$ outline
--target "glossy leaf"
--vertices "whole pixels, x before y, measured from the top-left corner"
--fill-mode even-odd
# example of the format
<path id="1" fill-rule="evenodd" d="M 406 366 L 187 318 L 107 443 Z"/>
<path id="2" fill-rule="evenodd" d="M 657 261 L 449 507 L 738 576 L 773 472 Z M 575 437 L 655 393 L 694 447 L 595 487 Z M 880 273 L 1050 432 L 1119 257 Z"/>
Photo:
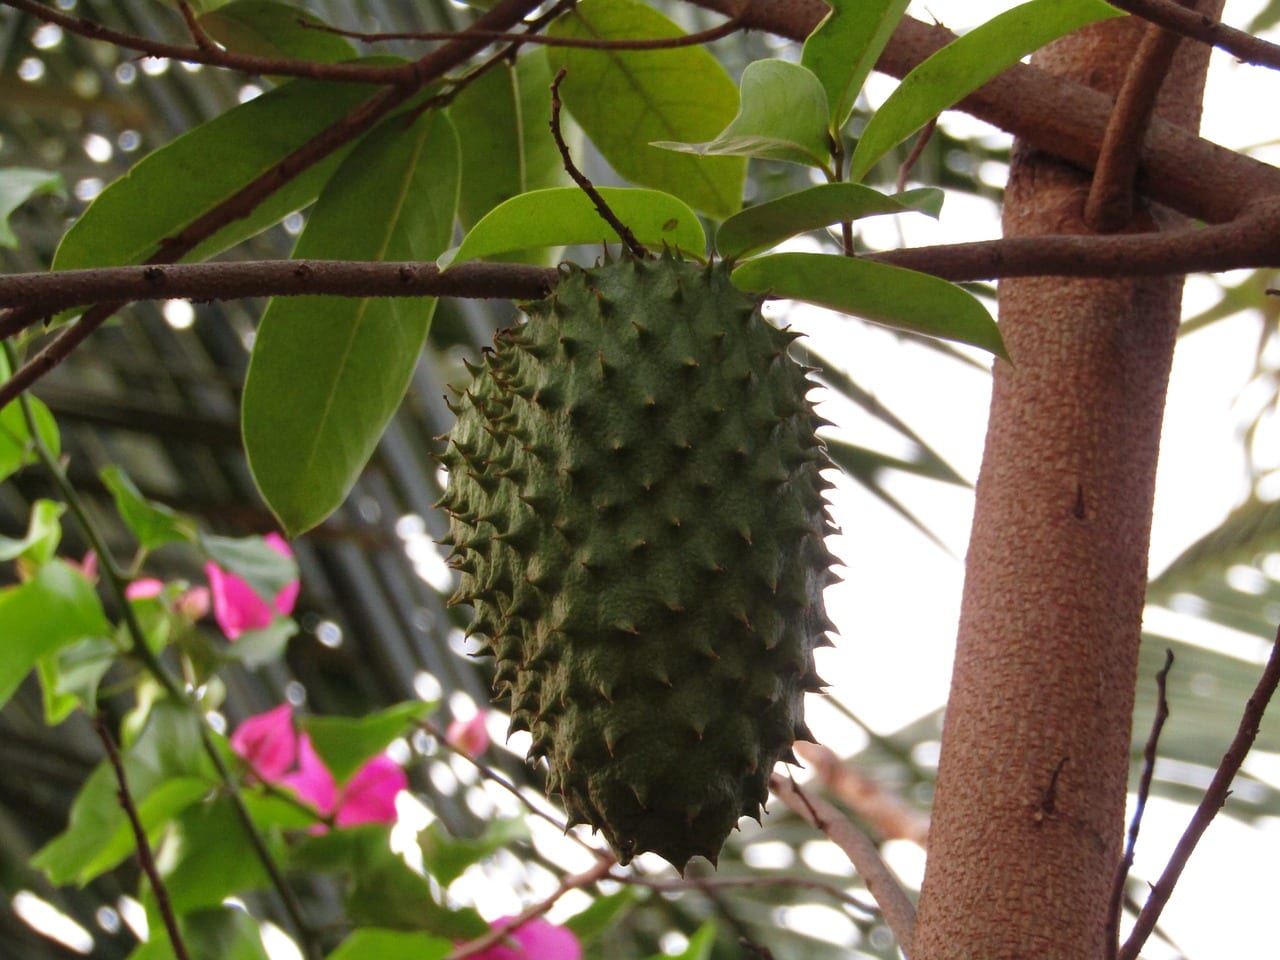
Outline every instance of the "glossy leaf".
<path id="1" fill-rule="evenodd" d="M 0 536 L 0 562 L 8 562 L 22 557 L 32 566 L 39 567 L 51 560 L 58 547 L 61 537 L 60 519 L 67 508 L 63 503 L 40 499 L 33 504 L 29 518 L 27 532 L 20 540 Z"/>
<path id="2" fill-rule="evenodd" d="M 323 29 L 324 22 L 313 14 L 298 7 L 269 0 L 236 0 L 201 16 L 200 23 L 209 34 L 227 49 L 244 54 L 273 58 L 290 58 L 329 63 L 355 59 L 357 54 L 353 46 L 342 37 Z"/>
<path id="3" fill-rule="evenodd" d="M 197 715 L 189 709 L 163 699 L 152 706 L 145 725 L 136 742 L 121 753 L 129 786 L 145 828 L 151 833 L 183 809 L 207 795 L 213 783 L 213 771 L 201 743 Z M 89 776 L 72 806 L 69 823 L 65 831 L 40 850 L 31 860 L 32 865 L 45 871 L 54 884 L 85 883 L 121 862 L 135 850 L 132 830 L 117 800 L 118 785 L 114 772 L 104 760 Z"/>
<path id="4" fill-rule="evenodd" d="M 590 245 L 619 242 L 619 236 L 597 211 L 588 195 L 576 186 L 545 189 L 513 197 L 490 212 L 467 235 L 448 259 L 449 265 L 483 257 L 498 259 L 527 248 L 579 244 Z M 599 187 L 606 203 L 642 244 L 656 248 L 665 246 L 701 257 L 706 248 L 706 237 L 696 213 L 680 199 L 654 189 Z"/>
<path id="5" fill-rule="evenodd" d="M 745 160 L 733 157 L 701 158 L 665 151 L 649 144 L 661 140 L 695 143 L 713 138 L 731 122 L 738 108 L 738 91 L 724 68 L 710 52 L 697 46 L 656 51 L 634 51 L 552 48 L 547 52 L 552 71 L 568 70 L 561 88 L 563 101 L 596 147 L 619 174 L 634 183 L 674 194 L 694 208 L 722 220 L 739 209 L 745 175 Z M 583 39 L 669 38 L 684 34 L 676 24 L 638 0 L 585 0 L 551 25 L 550 36 Z"/>
<path id="6" fill-rule="evenodd" d="M 544 50 L 536 49 L 521 56 L 514 65 L 504 62 L 489 70 L 459 92 L 448 109 L 457 134 L 463 163 L 459 199 L 459 220 L 467 230 L 498 205 L 525 192 L 558 186 L 565 180 L 561 160 L 549 130 L 550 102 L 548 91 L 551 77 Z"/>
<path id="7" fill-rule="evenodd" d="M 740 156 L 799 163 L 831 172 L 831 161 L 827 130 L 827 99 L 820 80 L 805 67 L 778 59 L 754 61 L 746 67 L 741 80 L 741 107 L 733 121 L 712 140 L 701 143 L 680 143 L 667 140 L 655 141 L 653 146 L 702 156 Z"/>
<path id="8" fill-rule="evenodd" d="M 118 512 L 143 549 L 150 550 L 175 542 L 194 542 L 197 537 L 197 528 L 194 521 L 164 505 L 145 499 L 121 466 L 111 465 L 100 470 L 100 477 L 112 495 Z"/>
<path id="9" fill-rule="evenodd" d="M 328 960 L 440 960 L 452 952 L 454 946 L 452 941 L 417 932 L 381 929 L 365 927 L 354 931 L 328 956 Z"/>
<path id="10" fill-rule="evenodd" d="M 818 77 L 825 91 L 829 109 L 830 128 L 837 132 L 848 120 L 861 89 L 907 7 L 910 0 L 825 0 L 832 10 L 806 40 L 802 52 L 801 63 Z"/>
<path id="11" fill-rule="evenodd" d="M 108 636 L 111 630 L 95 590 L 81 573 L 62 561 L 53 560 L 42 565 L 29 581 L 0 590 L 0 637 L 4 638 L 0 651 L 0 706 L 8 701 L 22 680 L 41 658 L 58 649 L 86 638 Z"/>
<path id="12" fill-rule="evenodd" d="M 162 242 L 236 194 L 240 190 L 331 125 L 378 88 L 368 85 L 295 80 L 234 108 L 197 127 L 145 157 L 101 193 L 63 237 L 52 266 L 57 270 L 142 263 L 159 251 Z M 220 230 L 182 259 L 189 261 L 201 260 L 269 227 L 289 213 L 312 202 L 350 147 L 343 148 L 291 179 L 248 214 Z"/>
<path id="13" fill-rule="evenodd" d="M 17 248 L 18 238 L 9 224 L 10 217 L 17 208 L 33 196 L 41 194 L 65 194 L 66 189 L 61 174 L 33 168 L 12 167 L 0 169 L 0 247 Z"/>
<path id="14" fill-rule="evenodd" d="M 911 71 L 869 121 L 851 159 L 850 180 L 861 180 L 886 153 L 938 115 L 1036 49 L 1087 24 L 1125 14 L 1101 0 L 1032 0 L 997 16 L 945 46 Z"/>
<path id="15" fill-rule="evenodd" d="M 119 657 L 120 648 L 108 635 L 87 637 L 47 653 L 35 663 L 40 683 L 46 725 L 53 726 L 59 724 L 77 709 L 95 710 L 97 702 L 97 693 L 100 682 Z"/>
<path id="16" fill-rule="evenodd" d="M 894 195 L 887 195 L 860 184 L 830 183 L 798 191 L 748 208 L 725 221 L 716 233 L 716 245 L 721 257 L 732 259 L 756 253 L 798 234 L 827 227 L 832 224 L 876 215 L 917 212 L 937 217 L 943 200 L 943 191 L 932 188 L 918 188 Z"/>
<path id="17" fill-rule="evenodd" d="M 242 428 L 249 465 L 262 496 L 291 537 L 315 526 L 341 504 L 368 460 L 408 386 L 433 316 L 435 299 L 298 297 L 273 300 L 261 321 L 247 376 L 242 404 Z M 412 122 L 398 116 L 382 124 L 350 155 L 320 199 L 294 251 L 296 257 L 365 260 L 434 260 L 450 242 L 456 206 L 458 178 L 458 145 L 447 118 L 432 110 Z"/>
<path id="18" fill-rule="evenodd" d="M 863 259 L 821 254 L 783 253 L 762 257 L 738 267 L 732 274 L 734 284 L 744 289 L 791 299 L 802 300 L 899 329 L 974 345 L 1002 357 L 1006 355 L 997 325 L 978 300 L 958 286 L 929 275 Z"/>
<path id="19" fill-rule="evenodd" d="M 411 733 L 415 724 L 434 711 L 436 704 L 417 701 L 408 701 L 374 713 L 359 717 L 311 716 L 299 718 L 299 726 L 310 735 L 316 751 L 339 783 L 345 782 L 369 759 L 385 750 L 393 740 Z"/>

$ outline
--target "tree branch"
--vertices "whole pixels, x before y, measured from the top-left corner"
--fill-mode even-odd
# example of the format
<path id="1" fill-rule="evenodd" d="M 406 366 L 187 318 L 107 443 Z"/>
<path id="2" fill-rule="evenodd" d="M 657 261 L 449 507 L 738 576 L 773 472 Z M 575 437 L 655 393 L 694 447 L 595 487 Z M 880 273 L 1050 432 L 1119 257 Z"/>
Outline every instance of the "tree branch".
<path id="1" fill-rule="evenodd" d="M 896 878 L 882 859 L 874 844 L 833 806 L 820 798 L 811 796 L 789 777 L 784 778 L 775 773 L 769 779 L 769 789 L 803 819 L 822 832 L 846 854 L 877 903 L 885 920 L 897 939 L 905 955 L 910 956 L 915 919 L 915 908 Z"/>
<path id="2" fill-rule="evenodd" d="M 1280 46 L 1229 26 L 1170 0 L 1107 0 L 1112 6 L 1159 25 L 1173 32 L 1218 48 L 1249 64 L 1280 69 Z"/>
<path id="3" fill-rule="evenodd" d="M 1278 630 L 1268 661 L 1253 693 L 1246 703 L 1238 729 L 1212 780 L 1160 878 L 1152 888 L 1151 893 L 1126 941 L 1118 953 L 1119 960 L 1135 960 L 1158 920 L 1198 842 L 1229 796 L 1231 784 L 1256 739 L 1262 719 L 1280 681 L 1280 630 Z"/>
<path id="4" fill-rule="evenodd" d="M 1157 98 L 1181 41 L 1181 37 L 1149 22 L 1120 89 L 1107 126 L 1085 207 L 1085 222 L 1093 230 L 1104 233 L 1114 232 L 1130 224 L 1135 210 L 1135 184 L 1141 147 L 1154 114 Z"/>
<path id="5" fill-rule="evenodd" d="M 1113 104 L 1109 96 L 1025 64 L 1015 65 L 957 104 L 955 108 L 1000 128 L 1036 147 L 1089 171 L 1095 167 Z M 1185 129 L 1157 118 L 1152 123 L 1140 155 L 1138 187 L 1145 196 L 1192 217 L 1212 223 L 1230 222 L 1256 199 L 1280 194 L 1280 170 L 1197 137 Z M 744 28 L 771 32 L 800 42 L 829 10 L 821 0 L 776 0 L 770 4 L 753 0 L 687 0 L 696 5 L 728 15 L 737 15 Z M 904 17 L 877 64 L 877 70 L 900 79 L 956 36 L 949 30 Z"/>
<path id="6" fill-rule="evenodd" d="M 205 301 L 274 296 L 326 295 L 356 297 L 401 297 L 440 296 L 534 300 L 546 296 L 558 277 L 555 269 L 516 264 L 469 262 L 442 271 L 430 263 L 308 260 L 304 259 L 115 267 L 0 276 L 0 303 L 26 315 L 23 323 L 0 323 L 0 336 L 9 336 L 61 310 L 104 301 L 142 301 L 174 299 Z M 1280 266 L 1280 198 L 1260 202 L 1236 223 L 1164 232 L 1107 235 L 1059 235 L 1002 239 L 867 253 L 864 258 L 908 268 L 958 282 L 1038 275 L 1111 277 L 1173 274 Z"/>

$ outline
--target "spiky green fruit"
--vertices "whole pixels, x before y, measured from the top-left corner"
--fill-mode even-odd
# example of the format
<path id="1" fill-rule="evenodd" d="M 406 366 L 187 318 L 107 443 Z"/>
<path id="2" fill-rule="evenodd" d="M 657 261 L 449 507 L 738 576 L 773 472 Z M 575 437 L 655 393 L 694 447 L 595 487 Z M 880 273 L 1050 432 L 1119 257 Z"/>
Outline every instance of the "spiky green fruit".
<path id="1" fill-rule="evenodd" d="M 831 579 L 822 470 L 828 463 L 810 403 L 807 371 L 787 353 L 793 336 L 766 323 L 753 299 L 730 285 L 726 271 L 666 257 L 660 261 L 623 260 L 589 270 L 570 267 L 549 299 L 527 306 L 529 322 L 499 334 L 456 409 L 458 418 L 442 457 L 450 476 L 442 504 L 450 513 L 451 562 L 462 574 L 455 600 L 475 606 L 471 632 L 496 659 L 495 692 L 511 701 L 512 729 L 531 731 L 530 758 L 548 760 L 548 791 L 560 794 L 570 818 L 601 830 L 624 863 L 637 853 L 653 850 L 681 869 L 693 854 L 713 860 L 740 816 L 758 817 L 772 767 L 809 733 L 802 719 L 803 693 L 821 687 L 811 655 L 829 627 L 821 592 Z"/>

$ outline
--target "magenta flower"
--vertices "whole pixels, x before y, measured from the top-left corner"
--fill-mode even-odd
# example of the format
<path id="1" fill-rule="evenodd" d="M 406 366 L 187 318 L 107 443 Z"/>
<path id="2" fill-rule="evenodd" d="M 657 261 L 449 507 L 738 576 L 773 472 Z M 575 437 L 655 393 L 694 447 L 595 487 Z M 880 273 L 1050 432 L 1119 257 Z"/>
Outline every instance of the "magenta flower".
<path id="1" fill-rule="evenodd" d="M 509 932 L 503 941 L 472 955 L 472 960 L 581 960 L 582 951 L 578 939 L 571 931 L 553 924 L 541 918 L 534 918 Z M 510 921 L 512 917 L 502 917 L 493 921 L 490 926 L 496 928 Z"/>
<path id="2" fill-rule="evenodd" d="M 486 751 L 490 744 L 490 739 L 486 726 L 484 712 L 479 712 L 470 719 L 464 721 L 456 719 L 452 721 L 446 731 L 445 742 L 463 755 L 475 760 Z"/>
<path id="3" fill-rule="evenodd" d="M 387 756 L 379 755 L 368 760 L 341 789 L 315 749 L 309 736 L 296 730 L 292 705 L 286 704 L 242 721 L 230 738 L 231 749 L 245 760 L 258 779 L 289 790 L 338 827 L 367 823 L 390 823 L 396 820 L 395 797 L 409 785 L 404 771 Z M 323 833 L 324 825 L 318 824 L 315 831 Z"/>
<path id="4" fill-rule="evenodd" d="M 132 600 L 153 598 L 158 596 L 163 592 L 165 585 L 163 581 L 155 578 L 140 578 L 129 583 L 125 589 L 126 598 Z"/>
<path id="5" fill-rule="evenodd" d="M 277 594 L 270 605 L 241 578 L 210 562 L 205 567 L 210 586 L 215 620 L 228 639 L 233 641 L 247 631 L 269 626 L 277 613 L 286 616 L 293 611 L 300 587 L 298 580 L 291 581 Z M 274 532 L 264 536 L 264 541 L 281 556 L 292 557 L 292 551 L 282 537 Z"/>

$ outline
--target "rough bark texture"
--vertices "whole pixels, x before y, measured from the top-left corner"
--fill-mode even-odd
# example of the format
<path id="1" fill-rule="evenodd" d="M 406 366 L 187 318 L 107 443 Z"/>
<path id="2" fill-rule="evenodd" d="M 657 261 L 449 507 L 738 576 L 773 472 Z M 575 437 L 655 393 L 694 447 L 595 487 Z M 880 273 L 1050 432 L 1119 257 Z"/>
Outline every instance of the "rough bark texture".
<path id="1" fill-rule="evenodd" d="M 1000 284 L 1000 320 L 1013 364 L 997 363 L 987 445 L 980 477 L 930 846 L 912 960 L 1104 959 L 1109 895 L 1121 848 L 1137 652 L 1144 594 L 1157 449 L 1180 304 L 1181 278 L 1094 281 L 1030 278 Z M 1089 177 L 1060 161 L 1018 146 L 1011 171 L 1003 219 L 1008 236 L 1088 232 L 1082 218 Z M 1111 93 L 1119 87 L 1145 25 L 1129 18 L 1097 25 L 1060 42 L 1035 58 L 1041 68 Z M 1205 56 L 1194 44 L 1184 42 L 1164 87 L 1160 109 L 1166 120 L 1197 126 Z M 1167 211 L 1144 210 L 1133 228 L 1170 221 Z"/>

